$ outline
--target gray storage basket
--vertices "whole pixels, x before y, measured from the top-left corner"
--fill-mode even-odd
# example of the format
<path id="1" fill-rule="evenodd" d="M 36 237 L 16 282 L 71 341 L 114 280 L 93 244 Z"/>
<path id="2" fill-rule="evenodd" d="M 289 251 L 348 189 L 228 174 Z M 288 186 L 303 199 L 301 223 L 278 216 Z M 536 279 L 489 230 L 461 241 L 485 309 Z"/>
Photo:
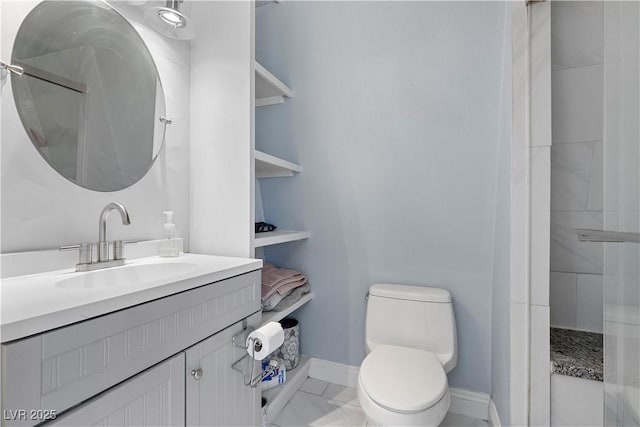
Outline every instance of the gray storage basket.
<path id="1" fill-rule="evenodd" d="M 279 321 L 284 331 L 284 342 L 277 352 L 277 357 L 281 358 L 284 362 L 286 370 L 290 370 L 296 368 L 299 363 L 299 325 L 297 319 L 286 318 Z"/>

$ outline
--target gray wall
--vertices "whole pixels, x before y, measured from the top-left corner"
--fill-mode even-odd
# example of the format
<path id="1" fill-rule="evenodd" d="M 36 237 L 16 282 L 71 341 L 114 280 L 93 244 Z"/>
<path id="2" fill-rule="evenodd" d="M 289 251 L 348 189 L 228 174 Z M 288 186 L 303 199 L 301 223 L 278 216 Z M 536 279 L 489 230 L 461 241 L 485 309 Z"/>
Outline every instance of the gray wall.
<path id="1" fill-rule="evenodd" d="M 510 269 L 510 205 L 511 145 L 511 102 L 512 96 L 511 67 L 512 63 L 511 54 L 510 8 L 506 7 L 505 12 L 506 29 L 505 33 L 504 46 L 501 114 L 499 146 L 497 148 L 498 163 L 496 173 L 496 196 L 493 273 L 492 284 L 492 354 L 491 358 L 492 368 L 492 385 L 491 394 L 503 424 L 507 425 L 510 419 L 509 390 L 510 376 Z"/>
<path id="2" fill-rule="evenodd" d="M 296 315 L 302 324 L 302 351 L 308 355 L 358 366 L 364 356 L 364 295 L 370 285 L 379 281 L 437 286 L 452 291 L 459 336 L 459 365 L 450 375 L 450 385 L 490 393 L 492 386 L 492 353 L 508 353 L 508 341 L 492 341 L 492 322 L 504 322 L 503 317 L 492 317 L 492 303 L 505 304 L 496 310 L 507 311 L 508 285 L 495 288 L 501 296 L 491 293 L 494 277 L 505 281 L 509 273 L 495 271 L 509 266 L 495 260 L 496 254 L 504 258 L 504 233 L 508 231 L 508 187 L 496 185 L 508 163 L 508 144 L 502 139 L 509 109 L 503 109 L 505 80 L 510 86 L 510 74 L 503 75 L 503 60 L 511 64 L 510 49 L 504 38 L 511 30 L 506 13 L 507 3 L 467 2 L 286 2 L 257 9 L 256 59 L 296 91 L 296 97 L 283 105 L 259 108 L 256 114 L 256 148 L 302 164 L 305 171 L 294 178 L 261 180 L 265 219 L 284 229 L 309 229 L 312 236 L 308 241 L 267 248 L 267 260 L 307 272 L 316 298 Z M 505 323 L 495 331 L 506 334 L 509 327 Z"/>

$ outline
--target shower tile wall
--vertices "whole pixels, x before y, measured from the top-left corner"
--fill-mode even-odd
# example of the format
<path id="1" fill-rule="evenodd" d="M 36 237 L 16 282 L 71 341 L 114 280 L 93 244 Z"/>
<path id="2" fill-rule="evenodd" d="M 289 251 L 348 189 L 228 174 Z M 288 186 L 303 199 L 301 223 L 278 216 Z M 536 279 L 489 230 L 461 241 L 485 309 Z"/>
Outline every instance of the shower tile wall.
<path id="1" fill-rule="evenodd" d="M 552 326 L 565 327 L 601 332 L 603 321 L 603 244 L 579 242 L 574 228 L 603 228 L 603 152 L 602 148 L 603 126 L 603 8 L 602 2 L 553 1 L 551 14 L 552 96 L 551 200 L 550 299 Z"/>

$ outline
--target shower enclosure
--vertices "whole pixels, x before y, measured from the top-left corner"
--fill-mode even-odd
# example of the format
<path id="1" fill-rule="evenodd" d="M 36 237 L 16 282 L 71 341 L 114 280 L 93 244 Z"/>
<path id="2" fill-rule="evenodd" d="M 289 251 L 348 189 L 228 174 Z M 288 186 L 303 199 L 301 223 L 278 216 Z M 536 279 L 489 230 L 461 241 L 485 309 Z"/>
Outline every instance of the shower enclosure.
<path id="1" fill-rule="evenodd" d="M 602 24 L 602 73 L 596 82 L 601 98 L 602 140 L 603 193 L 602 222 L 588 226 L 597 230 L 580 230 L 578 223 L 566 228 L 567 245 L 578 246 L 580 241 L 601 242 L 605 256 L 601 271 L 603 279 L 602 306 L 604 354 L 603 420 L 600 415 L 589 420 L 589 425 L 640 427 L 640 1 L 603 1 L 598 25 Z M 551 425 L 549 370 L 549 265 L 550 158 L 551 138 L 551 24 L 553 17 L 549 1 L 530 1 L 513 3 L 513 117 L 511 201 L 511 349 L 510 420 L 513 425 Z M 579 408 L 587 409 L 583 396 L 579 393 L 572 395 Z M 594 101 L 578 89 L 575 94 L 582 103 Z M 564 32 L 577 36 L 572 26 Z M 589 126 L 593 123 L 581 121 L 579 125 Z M 587 24 L 578 27 L 591 31 Z"/>
<path id="2" fill-rule="evenodd" d="M 640 203 L 640 2 L 604 2 L 604 142 L 604 230 L 578 230 L 579 240 L 604 242 L 604 426 L 640 426 Z"/>
<path id="3" fill-rule="evenodd" d="M 640 242 L 638 233 L 640 229 L 640 5 L 636 2 L 617 2 L 604 2 L 604 225 L 604 229 L 613 232 L 602 235 L 605 242 L 604 287 L 604 352 L 605 426 L 640 426 Z"/>

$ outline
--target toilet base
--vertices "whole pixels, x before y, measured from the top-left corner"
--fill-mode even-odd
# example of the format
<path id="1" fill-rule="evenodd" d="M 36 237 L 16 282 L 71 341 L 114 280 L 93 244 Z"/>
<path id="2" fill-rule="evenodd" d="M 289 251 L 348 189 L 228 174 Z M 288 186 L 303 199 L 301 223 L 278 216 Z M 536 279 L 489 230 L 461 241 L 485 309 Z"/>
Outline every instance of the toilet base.
<path id="1" fill-rule="evenodd" d="M 366 416 L 367 420 L 366 426 L 413 426 L 417 427 L 432 426 L 434 427 L 439 425 L 445 417 L 450 407 L 450 392 L 448 389 L 442 398 L 436 404 L 421 412 L 411 413 L 393 412 L 379 405 L 371 399 L 363 389 L 358 380 L 357 394 L 362 409 Z"/>

